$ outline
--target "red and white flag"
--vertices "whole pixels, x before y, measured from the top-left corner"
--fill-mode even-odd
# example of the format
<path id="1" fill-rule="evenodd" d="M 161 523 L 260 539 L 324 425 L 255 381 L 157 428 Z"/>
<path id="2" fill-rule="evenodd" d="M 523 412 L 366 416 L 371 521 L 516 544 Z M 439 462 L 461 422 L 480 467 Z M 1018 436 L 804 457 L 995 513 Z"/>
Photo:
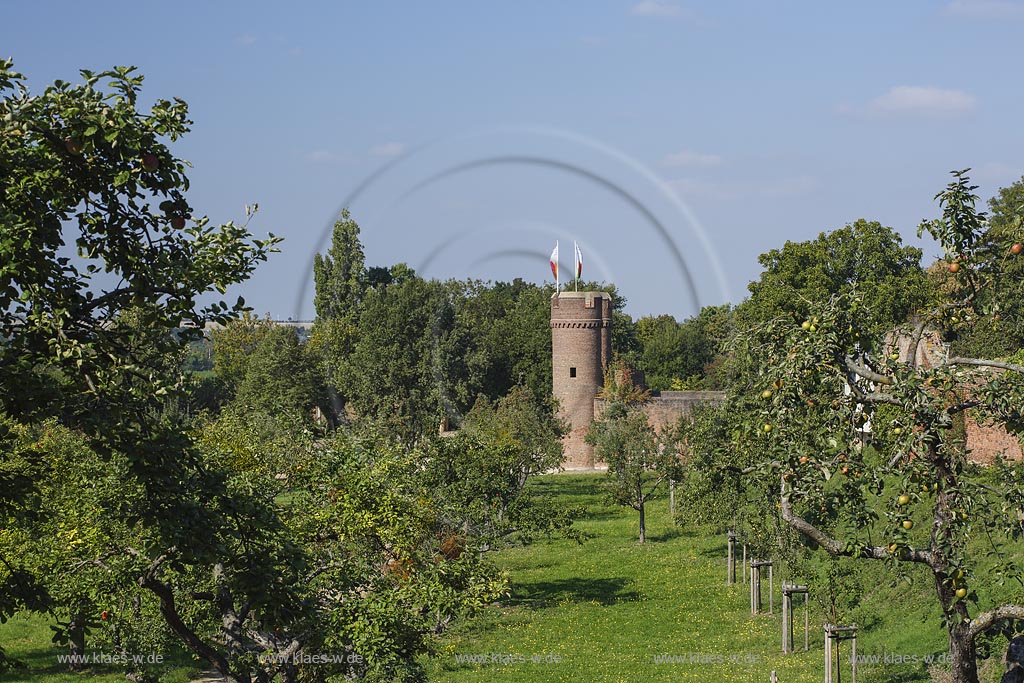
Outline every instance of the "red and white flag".
<path id="1" fill-rule="evenodd" d="M 582 255 L 577 243 L 574 240 L 574 251 L 575 261 L 574 276 L 577 281 L 581 278 L 582 268 L 583 262 Z"/>
<path id="2" fill-rule="evenodd" d="M 556 292 L 557 290 L 559 281 L 558 262 L 559 252 L 558 245 L 558 241 L 556 241 L 556 245 L 554 249 L 551 254 L 550 261 L 550 266 L 554 277 L 556 282 Z"/>

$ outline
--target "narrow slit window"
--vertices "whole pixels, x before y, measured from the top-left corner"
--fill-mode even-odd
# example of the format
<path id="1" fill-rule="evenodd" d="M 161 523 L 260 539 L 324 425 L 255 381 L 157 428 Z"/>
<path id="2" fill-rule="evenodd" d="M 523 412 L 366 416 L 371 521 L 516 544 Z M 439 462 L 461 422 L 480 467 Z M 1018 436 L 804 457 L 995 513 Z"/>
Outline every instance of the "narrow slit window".
<path id="1" fill-rule="evenodd" d="M 576 375 L 576 367 L 570 367 L 570 377 L 575 379 Z"/>

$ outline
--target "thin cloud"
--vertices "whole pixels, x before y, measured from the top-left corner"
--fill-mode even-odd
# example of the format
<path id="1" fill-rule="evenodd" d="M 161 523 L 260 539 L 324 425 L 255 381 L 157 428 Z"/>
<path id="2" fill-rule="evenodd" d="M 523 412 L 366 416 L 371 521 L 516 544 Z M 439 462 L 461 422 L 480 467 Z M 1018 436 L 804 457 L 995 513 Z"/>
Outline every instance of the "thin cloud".
<path id="1" fill-rule="evenodd" d="M 338 156 L 326 150 L 318 149 L 307 153 L 304 157 L 306 161 L 317 163 L 330 163 L 338 160 Z"/>
<path id="2" fill-rule="evenodd" d="M 989 19 L 1024 18 L 1024 3 L 1011 0 L 954 0 L 944 7 L 944 14 L 953 16 Z"/>
<path id="3" fill-rule="evenodd" d="M 405 145 L 397 142 L 389 142 L 372 147 L 369 151 L 371 156 L 382 157 L 393 157 L 401 155 L 405 150 Z"/>
<path id="4" fill-rule="evenodd" d="M 746 198 L 771 199 L 781 199 L 805 196 L 813 193 L 821 187 L 821 181 L 809 176 L 795 176 L 774 179 L 731 182 L 715 182 L 692 178 L 680 178 L 667 181 L 668 186 L 682 196 L 694 199 L 703 199 L 717 201 L 733 201 Z"/>
<path id="5" fill-rule="evenodd" d="M 722 160 L 719 155 L 695 152 L 691 150 L 681 150 L 681 151 L 667 155 L 661 163 L 666 166 L 716 166 L 721 164 Z"/>
<path id="6" fill-rule="evenodd" d="M 883 115 L 915 115 L 933 117 L 954 117 L 969 113 L 976 109 L 978 100 L 972 95 L 962 91 L 926 86 L 893 86 L 884 94 L 871 100 L 866 108 L 869 113 Z"/>
<path id="7" fill-rule="evenodd" d="M 683 10 L 677 5 L 670 3 L 657 0 L 643 0 L 630 8 L 630 13 L 637 16 L 666 17 L 676 17 L 683 15 Z"/>

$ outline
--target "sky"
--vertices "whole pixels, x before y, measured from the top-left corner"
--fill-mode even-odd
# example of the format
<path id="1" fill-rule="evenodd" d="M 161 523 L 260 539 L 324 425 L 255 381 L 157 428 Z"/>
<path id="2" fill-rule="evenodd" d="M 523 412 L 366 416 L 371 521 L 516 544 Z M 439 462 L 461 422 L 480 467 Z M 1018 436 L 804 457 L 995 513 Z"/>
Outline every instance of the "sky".
<path id="1" fill-rule="evenodd" d="M 741 301 L 760 272 L 757 255 L 864 218 L 891 226 L 932 260 L 940 250 L 915 236 L 921 220 L 939 215 L 933 197 L 949 180 L 950 170 L 969 168 L 983 200 L 1024 176 L 1024 93 L 1016 71 L 1024 61 L 1024 0 L 911 0 L 854 3 L 654 0 L 486 3 L 474 2 L 7 2 L 0 28 L 0 48 L 37 92 L 56 79 L 79 81 L 78 70 L 134 64 L 145 77 L 142 102 L 177 96 L 189 102 L 193 131 L 171 148 L 193 164 L 189 200 L 198 213 L 218 223 L 245 220 L 245 205 L 259 203 L 250 230 L 285 237 L 280 250 L 236 291 L 258 312 L 280 319 L 313 317 L 311 260 L 329 245 L 330 226 L 346 205 L 359 223 L 368 266 L 405 262 L 426 277 L 552 282 L 547 260 L 558 241 L 563 286 L 572 278 L 574 241 L 581 245 L 584 278 L 616 283 L 632 316 L 667 313 L 683 320 L 704 306 Z"/>

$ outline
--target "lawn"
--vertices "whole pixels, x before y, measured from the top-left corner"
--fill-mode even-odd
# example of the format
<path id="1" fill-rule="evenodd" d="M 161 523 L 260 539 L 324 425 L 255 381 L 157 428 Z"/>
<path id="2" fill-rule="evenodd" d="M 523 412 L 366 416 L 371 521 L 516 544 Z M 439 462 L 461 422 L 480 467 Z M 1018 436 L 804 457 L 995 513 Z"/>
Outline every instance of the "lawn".
<path id="1" fill-rule="evenodd" d="M 503 550 L 492 558 L 511 574 L 512 596 L 476 618 L 459 626 L 442 641 L 437 656 L 427 663 L 430 680 L 459 682 L 576 681 L 591 683 L 629 681 L 767 681 L 773 669 L 781 683 L 821 681 L 823 673 L 823 617 L 812 603 L 810 652 L 802 652 L 802 629 L 795 636 L 801 652 L 782 655 L 778 577 L 776 573 L 776 615 L 750 616 L 748 586 L 725 584 L 725 536 L 672 526 L 665 497 L 655 501 L 648 513 L 648 544 L 637 544 L 636 512 L 606 505 L 600 490 L 601 475 L 553 475 L 536 482 L 541 491 L 589 508 L 579 527 L 591 536 L 582 546 L 564 539 L 541 540 L 528 547 Z M 858 654 L 924 657 L 945 651 L 945 635 L 925 588 L 888 588 L 883 565 L 869 567 L 864 598 L 858 612 L 865 623 L 858 638 Z M 858 681 L 928 681 L 924 663 L 872 664 L 858 665 Z M 848 664 L 842 679 L 849 680 Z"/>

